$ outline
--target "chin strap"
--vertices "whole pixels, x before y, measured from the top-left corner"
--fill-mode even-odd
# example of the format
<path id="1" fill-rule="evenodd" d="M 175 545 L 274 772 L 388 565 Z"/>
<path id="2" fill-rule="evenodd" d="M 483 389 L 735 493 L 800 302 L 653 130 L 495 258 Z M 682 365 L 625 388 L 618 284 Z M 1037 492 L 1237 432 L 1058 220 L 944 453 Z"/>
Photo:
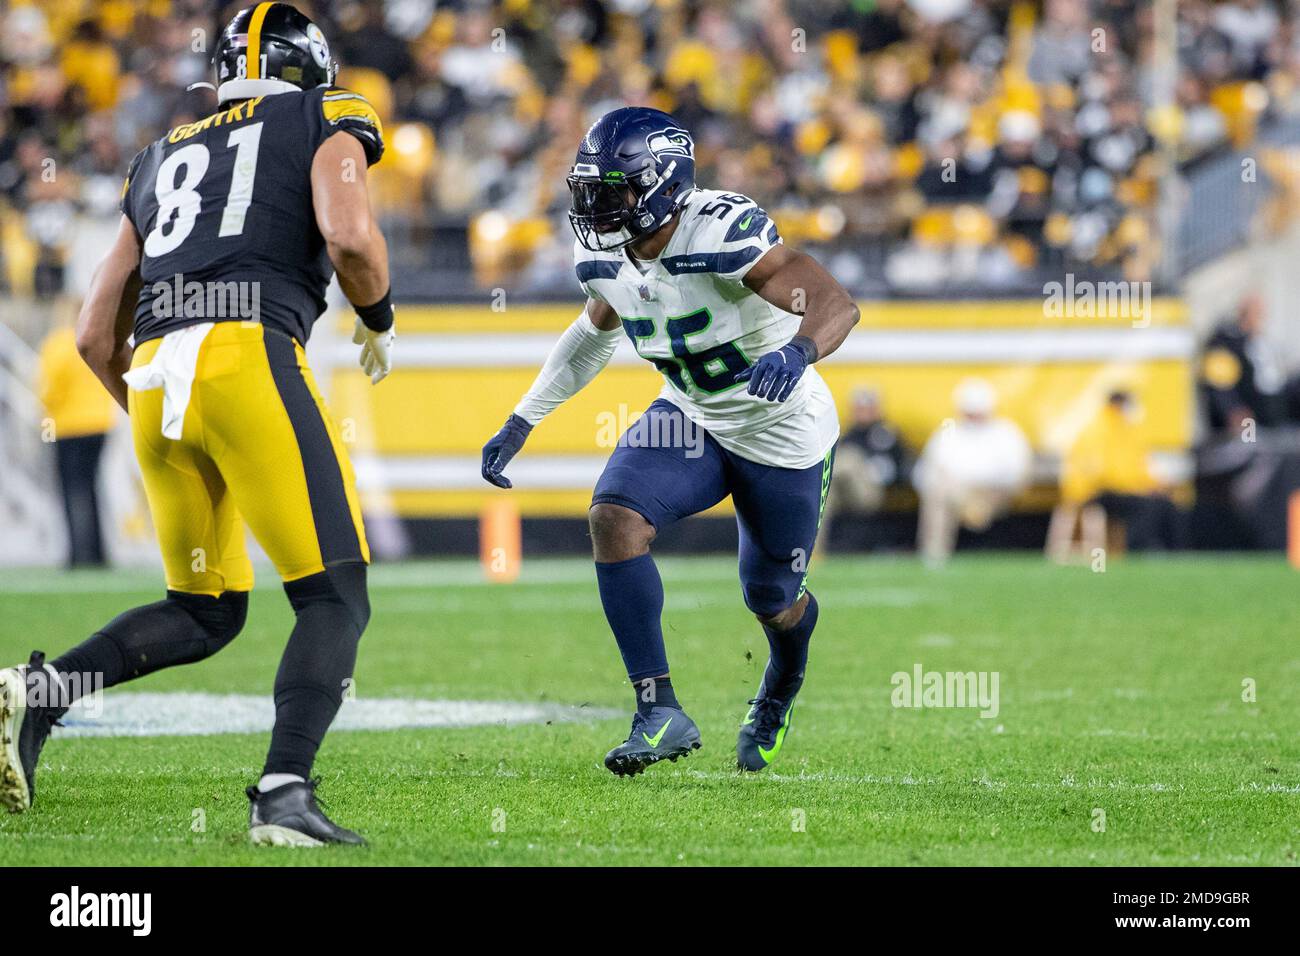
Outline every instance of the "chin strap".
<path id="1" fill-rule="evenodd" d="M 647 200 L 656 194 L 672 176 L 676 169 L 677 162 L 673 159 L 649 190 L 638 199 L 637 206 L 643 208 Z M 638 220 L 638 225 L 642 230 L 641 236 L 645 236 L 668 220 L 666 216 L 662 221 L 642 224 Z M 650 215 L 647 208 L 638 218 Z M 675 211 L 676 203 L 673 208 Z"/>

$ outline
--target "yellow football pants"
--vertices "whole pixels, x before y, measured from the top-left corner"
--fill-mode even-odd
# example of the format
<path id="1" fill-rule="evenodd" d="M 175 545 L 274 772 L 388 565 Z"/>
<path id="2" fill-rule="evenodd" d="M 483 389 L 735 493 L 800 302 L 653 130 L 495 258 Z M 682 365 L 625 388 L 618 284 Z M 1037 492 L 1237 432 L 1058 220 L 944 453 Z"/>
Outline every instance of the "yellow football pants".
<path id="1" fill-rule="evenodd" d="M 285 582 L 322 572 L 326 566 L 351 561 L 370 561 L 352 468 L 335 426 L 321 398 L 301 347 L 291 338 L 259 324 L 220 321 L 208 333 L 199 352 L 192 392 L 179 441 L 162 436 L 163 390 L 129 391 L 129 410 L 136 451 L 163 558 L 168 589 L 215 596 L 226 590 L 245 591 L 253 586 L 253 573 L 244 542 L 244 521 L 270 557 Z M 135 350 L 132 368 L 149 363 L 163 340 L 146 341 Z"/>

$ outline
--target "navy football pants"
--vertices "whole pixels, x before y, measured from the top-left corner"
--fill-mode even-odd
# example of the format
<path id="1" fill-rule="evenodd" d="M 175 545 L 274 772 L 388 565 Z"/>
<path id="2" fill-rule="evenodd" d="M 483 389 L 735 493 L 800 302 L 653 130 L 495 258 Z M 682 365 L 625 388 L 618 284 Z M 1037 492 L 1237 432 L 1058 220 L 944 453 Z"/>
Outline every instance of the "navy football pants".
<path id="1" fill-rule="evenodd" d="M 707 510 L 731 494 L 736 513 L 739 535 L 739 572 L 745 604 L 757 615 L 770 618 L 792 605 L 804 592 L 806 575 L 830 481 L 834 449 L 820 463 L 804 469 L 788 469 L 759 464 L 727 451 L 707 431 L 691 423 L 676 405 L 659 398 L 623 435 L 597 483 L 592 502 L 619 505 L 640 513 L 658 532 L 681 518 Z"/>

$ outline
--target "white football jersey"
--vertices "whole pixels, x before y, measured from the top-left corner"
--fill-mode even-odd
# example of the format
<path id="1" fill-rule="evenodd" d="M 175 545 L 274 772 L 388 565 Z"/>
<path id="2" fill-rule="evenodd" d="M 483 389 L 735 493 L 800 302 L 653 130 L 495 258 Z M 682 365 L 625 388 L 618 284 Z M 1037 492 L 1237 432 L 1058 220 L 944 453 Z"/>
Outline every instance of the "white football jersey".
<path id="1" fill-rule="evenodd" d="M 775 225 L 754 201 L 742 195 L 698 188 L 683 205 L 678 226 L 660 255 L 643 275 L 624 250 L 591 252 L 575 241 L 575 268 L 584 292 L 612 307 L 640 356 L 656 365 L 667 379 L 660 396 L 681 408 L 688 418 L 711 433 L 725 449 L 749 460 L 782 468 L 806 468 L 821 462 L 839 436 L 838 418 L 830 391 L 814 367 L 809 367 L 785 403 L 772 402 L 747 394 L 747 382 L 735 382 L 735 375 L 766 353 L 784 346 L 797 333 L 801 318 L 777 308 L 746 287 L 742 279 L 763 254 L 781 241 Z"/>

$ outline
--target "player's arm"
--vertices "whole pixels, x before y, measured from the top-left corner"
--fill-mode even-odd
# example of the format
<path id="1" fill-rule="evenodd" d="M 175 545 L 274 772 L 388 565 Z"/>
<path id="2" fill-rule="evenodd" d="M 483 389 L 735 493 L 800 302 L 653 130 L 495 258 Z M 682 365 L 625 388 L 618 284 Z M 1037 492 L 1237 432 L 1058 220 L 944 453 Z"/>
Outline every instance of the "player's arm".
<path id="1" fill-rule="evenodd" d="M 859 310 L 845 289 L 811 256 L 779 244 L 771 247 L 744 276 L 745 285 L 768 302 L 788 312 L 803 315 L 803 320 L 796 334 L 786 346 L 761 357 L 756 364 L 736 375 L 738 380 L 750 379 L 749 394 L 773 401 L 786 401 L 807 366 L 831 354 L 841 345 L 860 317 Z"/>
<path id="2" fill-rule="evenodd" d="M 341 130 L 326 138 L 314 156 L 311 172 L 313 203 L 317 225 L 325 241 L 327 253 L 336 270 L 341 288 L 358 314 L 354 342 L 362 346 L 361 365 L 375 384 L 391 371 L 391 351 L 394 335 L 386 242 L 371 213 L 366 182 L 367 163 L 364 148 L 355 136 Z"/>
<path id="3" fill-rule="evenodd" d="M 608 363 L 616 348 L 621 326 L 618 316 L 608 304 L 590 296 L 583 311 L 559 339 L 532 385 L 503 426 L 484 447 L 482 455 L 482 474 L 485 480 L 499 487 L 510 488 L 513 483 L 501 473 L 522 447 L 533 427 L 548 414 L 590 382 Z"/>
<path id="4" fill-rule="evenodd" d="M 122 377 L 129 369 L 133 350 L 129 343 L 141 282 L 139 271 L 141 244 L 133 223 L 123 214 L 115 241 L 94 273 L 77 321 L 76 342 L 80 355 L 123 409 L 127 410 L 127 387 Z"/>

